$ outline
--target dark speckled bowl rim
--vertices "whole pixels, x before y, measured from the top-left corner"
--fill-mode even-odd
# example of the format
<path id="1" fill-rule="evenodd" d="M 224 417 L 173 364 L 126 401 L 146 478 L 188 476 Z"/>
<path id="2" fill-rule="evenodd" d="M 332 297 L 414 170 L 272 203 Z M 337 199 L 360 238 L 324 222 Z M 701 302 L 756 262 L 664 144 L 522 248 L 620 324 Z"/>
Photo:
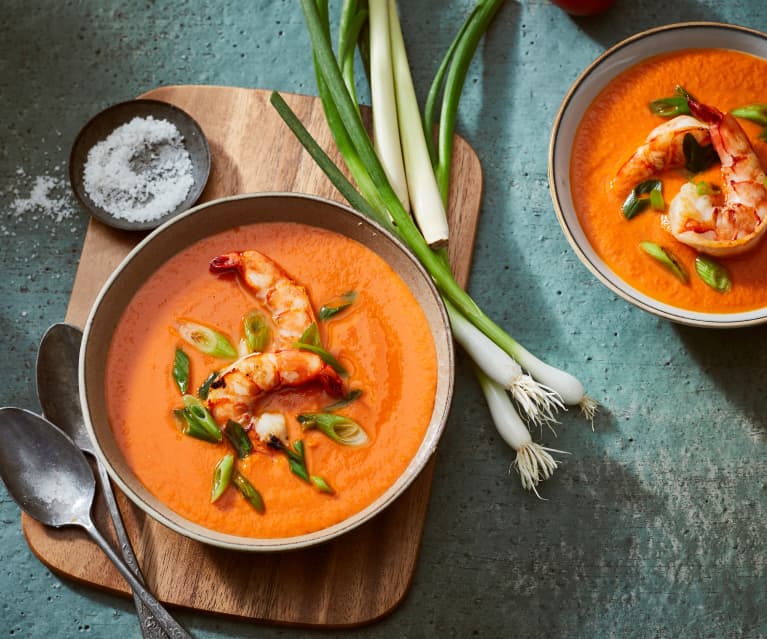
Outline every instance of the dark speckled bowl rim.
<path id="1" fill-rule="evenodd" d="M 731 313 L 706 313 L 687 310 L 658 302 L 628 285 L 594 254 L 590 254 L 580 243 L 576 234 L 581 230 L 576 214 L 569 205 L 569 201 L 560 191 L 569 188 L 569 149 L 560 144 L 563 120 L 573 106 L 574 98 L 586 83 L 592 81 L 595 75 L 612 63 L 617 55 L 636 45 L 675 32 L 700 30 L 702 34 L 714 32 L 727 32 L 734 37 L 743 36 L 744 42 L 743 49 L 728 48 L 760 57 L 767 57 L 747 49 L 745 43 L 752 38 L 764 41 L 767 53 L 767 34 L 745 27 L 726 23 L 712 22 L 685 22 L 672 24 L 643 31 L 616 44 L 593 61 L 577 78 L 565 96 L 555 119 L 550 140 L 548 160 L 548 176 L 550 192 L 557 218 L 567 240 L 580 260 L 602 284 L 618 296 L 641 309 L 662 318 L 684 325 L 712 328 L 736 328 L 760 324 L 767 322 L 767 308 Z M 625 66 L 610 70 L 608 79 L 596 89 L 596 94 L 603 89 L 605 84 L 619 73 L 649 57 L 673 51 L 694 48 L 688 45 L 655 50 Z M 567 177 L 557 176 L 556 165 L 560 153 L 567 153 Z M 702 37 L 698 48 L 723 48 L 709 45 Z"/>
<path id="2" fill-rule="evenodd" d="M 204 190 L 209 176 L 211 163 L 209 144 L 199 123 L 186 112 L 173 104 L 158 100 L 141 98 L 115 104 L 96 114 L 80 130 L 71 148 L 69 159 L 69 172 L 70 184 L 79 202 L 93 217 L 110 226 L 121 230 L 142 231 L 154 229 L 193 206 Z M 168 120 L 178 128 L 184 139 L 184 145 L 190 156 L 194 182 L 183 201 L 174 209 L 163 215 L 148 221 L 136 222 L 115 216 L 95 203 L 88 194 L 83 185 L 83 172 L 88 153 L 95 144 L 104 139 L 119 126 L 130 121 L 135 117 L 149 117 Z"/>

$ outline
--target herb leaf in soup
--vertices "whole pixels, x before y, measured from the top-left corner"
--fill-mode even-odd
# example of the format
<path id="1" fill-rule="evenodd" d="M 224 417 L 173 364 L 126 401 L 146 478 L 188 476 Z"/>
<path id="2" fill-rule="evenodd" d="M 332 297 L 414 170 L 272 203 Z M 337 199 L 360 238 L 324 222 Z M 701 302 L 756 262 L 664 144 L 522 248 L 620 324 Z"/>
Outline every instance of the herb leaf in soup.
<path id="1" fill-rule="evenodd" d="M 703 146 L 699 144 L 694 135 L 687 133 L 683 139 L 683 150 L 685 158 L 685 168 L 690 172 L 696 174 L 704 171 L 719 161 L 719 158 L 713 146 L 709 145 Z"/>

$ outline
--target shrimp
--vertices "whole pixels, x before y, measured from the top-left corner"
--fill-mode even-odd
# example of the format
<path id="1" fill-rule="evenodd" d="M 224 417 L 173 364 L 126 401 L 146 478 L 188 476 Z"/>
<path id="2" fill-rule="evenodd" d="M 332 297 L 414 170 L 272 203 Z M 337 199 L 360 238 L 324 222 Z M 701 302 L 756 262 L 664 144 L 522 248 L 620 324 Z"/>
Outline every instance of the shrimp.
<path id="1" fill-rule="evenodd" d="M 687 134 L 693 135 L 699 144 L 703 146 L 710 144 L 709 127 L 698 119 L 687 115 L 681 115 L 659 125 L 649 133 L 645 141 L 623 165 L 611 182 L 610 188 L 621 193 L 628 193 L 638 184 L 667 169 L 679 168 L 685 166 L 685 158 L 683 148 L 683 140 Z"/>
<path id="2" fill-rule="evenodd" d="M 688 100 L 691 112 L 709 126 L 712 144 L 721 161 L 722 186 L 720 196 L 698 195 L 696 185 L 686 183 L 669 204 L 668 212 L 661 223 L 679 241 L 701 252 L 716 256 L 726 256 L 738 254 L 753 248 L 763 235 L 767 225 L 767 195 L 766 176 L 759 159 L 750 143 L 746 134 L 732 115 L 724 114 L 712 107 Z"/>
<path id="3" fill-rule="evenodd" d="M 253 411 L 257 402 L 270 392 L 285 388 L 297 388 L 313 383 L 319 383 L 326 392 L 334 397 L 341 397 L 344 393 L 343 382 L 335 370 L 314 353 L 296 350 L 283 350 L 278 352 L 264 353 L 252 353 L 241 358 L 222 371 L 221 375 L 211 383 L 207 400 L 207 406 L 216 421 L 220 424 L 224 424 L 231 419 L 249 429 L 254 418 Z"/>
<path id="4" fill-rule="evenodd" d="M 227 253 L 213 258 L 210 263 L 210 269 L 214 274 L 233 270 L 237 271 L 248 288 L 254 293 L 256 298 L 270 315 L 275 327 L 271 348 L 276 351 L 291 347 L 312 323 L 316 323 L 314 312 L 306 289 L 294 281 L 271 259 L 256 250 Z"/>

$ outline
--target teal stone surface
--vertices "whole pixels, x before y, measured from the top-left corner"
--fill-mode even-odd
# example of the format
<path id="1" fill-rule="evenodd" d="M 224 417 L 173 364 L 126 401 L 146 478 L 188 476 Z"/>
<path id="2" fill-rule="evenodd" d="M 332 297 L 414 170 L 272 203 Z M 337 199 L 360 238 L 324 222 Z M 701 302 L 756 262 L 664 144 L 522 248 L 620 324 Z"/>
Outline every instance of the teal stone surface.
<path id="1" fill-rule="evenodd" d="M 199 638 L 243 637 L 556 638 L 758 639 L 767 637 L 767 380 L 767 327 L 720 331 L 677 326 L 634 308 L 608 291 L 579 262 L 561 232 L 552 207 L 547 182 L 547 151 L 552 123 L 563 96 L 581 71 L 606 48 L 643 29 L 680 21 L 716 20 L 767 31 L 767 11 L 762 0 L 621 0 L 599 17 L 574 19 L 545 0 L 505 3 L 470 69 L 459 112 L 458 129 L 478 153 L 484 170 L 484 194 L 470 289 L 483 308 L 537 355 L 577 374 L 602 407 L 593 429 L 573 411 L 563 414 L 556 433 L 535 433 L 545 444 L 568 452 L 554 476 L 541 487 L 542 501 L 524 492 L 510 467 L 514 455 L 496 433 L 467 361 L 460 355 L 453 410 L 440 447 L 423 542 L 412 586 L 399 608 L 379 622 L 352 630 L 283 628 L 180 610 L 177 618 Z M 78 129 L 102 108 L 167 84 L 219 84 L 317 94 L 303 19 L 298 2 L 170 0 L 3 0 L 0 10 L 0 324 L 4 369 L 0 403 L 38 410 L 34 379 L 35 350 L 46 327 L 64 317 L 88 220 L 68 189 L 66 159 Z M 30 552 L 21 533 L 18 507 L 0 486 L 0 637 L 140 637 L 132 602 L 53 576 Z M 422 100 L 441 56 L 473 3 L 426 0 L 399 3 L 415 80 Z M 43 210 L 25 204 L 39 181 L 53 187 L 56 208 Z"/>

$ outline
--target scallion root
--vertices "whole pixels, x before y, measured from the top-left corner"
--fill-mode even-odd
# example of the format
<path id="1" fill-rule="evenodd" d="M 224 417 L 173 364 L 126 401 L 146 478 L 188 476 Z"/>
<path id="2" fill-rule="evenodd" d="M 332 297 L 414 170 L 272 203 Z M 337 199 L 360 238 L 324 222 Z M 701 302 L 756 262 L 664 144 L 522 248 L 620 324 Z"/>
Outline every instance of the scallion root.
<path id="1" fill-rule="evenodd" d="M 598 402 L 594 399 L 587 395 L 584 395 L 578 404 L 581 410 L 581 414 L 590 422 L 592 430 L 594 430 L 594 421 L 599 408 Z"/>
<path id="2" fill-rule="evenodd" d="M 519 473 L 521 482 L 524 489 L 533 491 L 538 498 L 542 499 L 537 490 L 538 484 L 542 481 L 550 478 L 558 465 L 557 461 L 552 457 L 551 452 L 563 453 L 560 451 L 544 447 L 534 442 L 531 442 L 518 448 L 515 459 L 512 463 L 512 467 Z"/>
<path id="3" fill-rule="evenodd" d="M 540 426 L 544 424 L 558 423 L 554 411 L 566 409 L 560 397 L 554 390 L 536 381 L 529 374 L 521 374 L 514 379 L 508 388 L 522 412 L 536 425 Z"/>

